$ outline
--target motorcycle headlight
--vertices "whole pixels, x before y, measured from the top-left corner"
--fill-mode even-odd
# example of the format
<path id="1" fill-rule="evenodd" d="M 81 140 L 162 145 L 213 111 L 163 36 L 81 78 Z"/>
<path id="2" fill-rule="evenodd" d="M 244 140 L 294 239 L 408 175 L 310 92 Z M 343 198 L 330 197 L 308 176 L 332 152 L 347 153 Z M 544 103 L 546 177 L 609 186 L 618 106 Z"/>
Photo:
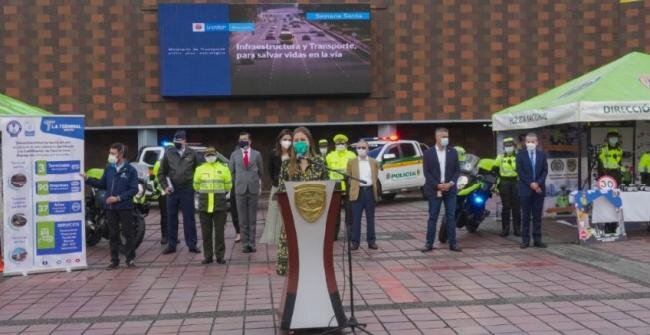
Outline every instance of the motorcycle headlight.
<path id="1" fill-rule="evenodd" d="M 458 178 L 456 185 L 457 185 L 457 189 L 460 190 L 464 188 L 468 183 L 468 177 L 463 175 Z"/>

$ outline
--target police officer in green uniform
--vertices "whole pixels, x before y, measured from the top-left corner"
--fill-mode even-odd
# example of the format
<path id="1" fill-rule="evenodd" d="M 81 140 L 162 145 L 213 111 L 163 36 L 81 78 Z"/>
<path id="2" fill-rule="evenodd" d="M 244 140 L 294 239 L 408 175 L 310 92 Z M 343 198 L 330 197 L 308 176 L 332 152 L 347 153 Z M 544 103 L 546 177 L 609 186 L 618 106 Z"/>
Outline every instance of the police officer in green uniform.
<path id="1" fill-rule="evenodd" d="M 515 140 L 511 137 L 503 139 L 504 154 L 497 156 L 495 162 L 499 172 L 499 177 L 498 189 L 500 194 L 502 205 L 502 231 L 501 236 L 504 237 L 508 236 L 510 232 L 510 220 L 512 216 L 513 231 L 515 236 L 520 236 L 521 216 L 519 197 L 517 189 L 517 178 L 515 146 Z"/>
<path id="2" fill-rule="evenodd" d="M 198 208 L 202 234 L 203 242 L 204 259 L 201 264 L 208 264 L 213 262 L 213 253 L 216 258 L 216 262 L 220 264 L 226 264 L 224 257 L 225 251 L 224 230 L 228 206 L 226 194 L 232 189 L 232 181 L 230 169 L 227 165 L 217 161 L 217 153 L 214 147 L 208 147 L 205 152 L 205 158 L 206 162 L 197 167 L 193 179 L 193 185 L 194 189 L 198 194 Z M 214 253 L 213 250 L 213 230 L 214 232 Z"/>
<path id="3" fill-rule="evenodd" d="M 638 166 L 638 171 L 640 172 L 641 182 L 643 184 L 647 186 L 650 186 L 650 151 L 648 151 L 641 155 Z"/>
<path id="4" fill-rule="evenodd" d="M 598 157 L 598 177 L 606 175 L 613 177 L 620 186 L 622 177 L 622 165 L 621 163 L 623 155 L 623 151 L 620 145 L 620 135 L 616 129 L 610 129 L 606 136 L 607 143 L 602 147 Z"/>
<path id="5" fill-rule="evenodd" d="M 324 158 L 326 157 L 329 151 L 329 144 L 327 139 L 320 139 L 318 142 L 320 155 Z"/>
<path id="6" fill-rule="evenodd" d="M 347 149 L 348 137 L 342 134 L 338 134 L 334 136 L 333 141 L 335 144 L 335 150 L 326 155 L 326 164 L 328 169 L 333 170 L 329 172 L 329 176 L 330 180 L 338 181 L 340 186 L 340 190 L 345 193 L 346 189 L 346 185 L 344 181 L 344 176 L 336 171 L 346 172 L 348 161 L 356 158 L 356 154 Z M 352 225 L 351 209 L 347 199 L 347 195 L 343 196 L 341 205 L 345 211 L 345 221 L 347 225 Z M 339 212 L 336 223 L 335 234 L 335 239 L 338 239 L 340 227 L 341 216 Z"/>

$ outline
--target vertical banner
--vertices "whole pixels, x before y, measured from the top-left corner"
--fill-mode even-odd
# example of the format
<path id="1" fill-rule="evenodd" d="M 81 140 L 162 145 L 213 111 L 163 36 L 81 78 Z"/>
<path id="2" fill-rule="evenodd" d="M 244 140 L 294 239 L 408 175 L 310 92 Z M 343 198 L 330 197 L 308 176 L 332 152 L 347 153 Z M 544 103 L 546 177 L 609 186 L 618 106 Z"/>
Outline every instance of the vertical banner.
<path id="1" fill-rule="evenodd" d="M 86 257 L 84 222 L 84 185 L 80 173 L 83 169 L 84 161 L 84 118 L 80 116 L 54 116 L 50 117 L 5 117 L 0 120 L 2 135 L 2 183 L 4 231 L 2 244 L 5 265 L 4 274 L 11 275 L 84 268 L 87 266 Z"/>

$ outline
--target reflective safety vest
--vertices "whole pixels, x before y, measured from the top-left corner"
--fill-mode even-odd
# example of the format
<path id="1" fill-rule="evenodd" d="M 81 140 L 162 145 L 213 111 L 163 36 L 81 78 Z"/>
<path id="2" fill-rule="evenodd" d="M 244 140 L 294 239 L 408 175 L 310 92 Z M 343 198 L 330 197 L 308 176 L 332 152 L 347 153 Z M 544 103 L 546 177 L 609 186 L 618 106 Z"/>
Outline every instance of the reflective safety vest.
<path id="1" fill-rule="evenodd" d="M 638 168 L 639 172 L 642 173 L 650 173 L 650 152 L 645 152 L 641 157 L 639 161 Z"/>
<path id="2" fill-rule="evenodd" d="M 152 172 L 154 177 L 154 187 L 160 191 L 164 191 L 162 188 L 161 184 L 157 178 L 160 167 L 160 160 L 159 160 L 154 164 Z"/>
<path id="3" fill-rule="evenodd" d="M 496 164 L 499 169 L 500 176 L 505 177 L 517 177 L 516 162 L 516 157 L 513 153 L 512 155 L 498 155 L 496 158 Z"/>
<path id="4" fill-rule="evenodd" d="M 599 155 L 599 159 L 603 169 L 610 170 L 621 169 L 621 162 L 623 154 L 623 150 L 619 147 L 614 147 L 612 148 L 606 145 L 601 148 L 601 151 Z"/>
<path id="5" fill-rule="evenodd" d="M 333 170 L 340 171 L 344 173 L 347 169 L 347 165 L 349 160 L 356 158 L 356 155 L 352 152 L 348 150 L 340 151 L 336 150 L 329 153 L 326 157 L 326 163 L 328 168 Z M 343 183 L 344 176 L 334 171 L 330 171 L 329 174 L 330 180 L 341 181 L 341 190 L 346 191 L 346 186 L 344 182 Z"/>
<path id="6" fill-rule="evenodd" d="M 210 163 L 206 162 L 196 168 L 193 179 L 193 187 L 198 193 L 198 210 L 210 213 L 212 213 L 216 210 L 227 210 L 226 195 L 232 188 L 232 179 L 230 170 L 225 164 L 218 162 Z"/>

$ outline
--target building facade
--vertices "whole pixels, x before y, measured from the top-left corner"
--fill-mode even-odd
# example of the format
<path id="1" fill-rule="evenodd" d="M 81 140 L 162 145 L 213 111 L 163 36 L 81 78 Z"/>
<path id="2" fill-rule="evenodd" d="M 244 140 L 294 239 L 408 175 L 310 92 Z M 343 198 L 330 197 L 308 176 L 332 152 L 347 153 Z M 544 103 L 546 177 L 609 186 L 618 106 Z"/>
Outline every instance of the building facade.
<path id="1" fill-rule="evenodd" d="M 177 128 L 187 128 L 190 140 L 215 145 L 227 154 L 234 145 L 238 131 L 245 129 L 253 133 L 264 151 L 270 150 L 269 139 L 284 126 L 308 125 L 320 137 L 329 137 L 342 130 L 354 137 L 397 132 L 403 137 L 414 137 L 429 144 L 433 142 L 432 126 L 447 125 L 452 131 L 452 140 L 484 155 L 493 154 L 492 133 L 487 124 L 492 113 L 531 97 L 632 51 L 650 52 L 650 1 L 623 3 L 616 0 L 372 0 L 372 91 L 367 97 L 321 97 L 234 99 L 167 99 L 160 96 L 157 1 L 151 0 L 25 0 L 8 0 L 0 3 L 0 88 L 3 93 L 59 114 L 84 114 L 87 122 L 87 162 L 101 165 L 106 156 L 98 148 L 117 140 L 124 141 L 132 148 L 162 140 Z M 357 3 L 361 1 L 328 0 L 332 3 Z M 230 1 L 234 3 L 262 3 L 266 1 Z"/>

